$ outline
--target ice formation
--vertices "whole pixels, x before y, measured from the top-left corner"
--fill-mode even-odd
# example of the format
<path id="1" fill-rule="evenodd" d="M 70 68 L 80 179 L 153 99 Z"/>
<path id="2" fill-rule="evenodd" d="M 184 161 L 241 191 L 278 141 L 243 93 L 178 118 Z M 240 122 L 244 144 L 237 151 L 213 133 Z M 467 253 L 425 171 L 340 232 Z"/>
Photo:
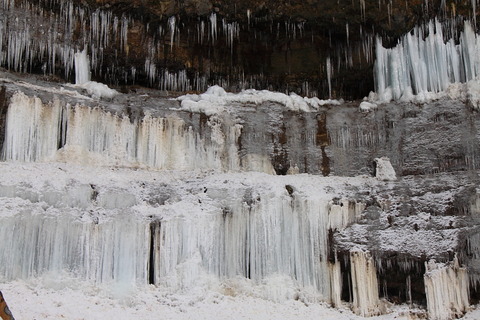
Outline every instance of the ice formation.
<path id="1" fill-rule="evenodd" d="M 97 108 L 63 105 L 58 101 L 45 105 L 38 97 L 31 98 L 20 92 L 12 97 L 6 121 L 6 134 L 3 153 L 3 159 L 13 161 L 50 161 L 55 160 L 108 165 L 118 165 L 134 167 L 146 167 L 156 169 L 181 169 L 185 170 L 208 169 L 240 171 L 240 162 L 235 142 L 242 128 L 235 124 L 226 127 L 226 135 L 222 131 L 221 123 L 212 120 L 207 123 L 211 126 L 212 134 L 210 139 L 205 140 L 186 127 L 184 121 L 176 117 L 156 118 L 147 115 L 142 119 L 130 119 L 126 116 L 117 116 Z"/>
<path id="2" fill-rule="evenodd" d="M 380 314 L 380 304 L 378 286 L 375 264 L 371 256 L 366 252 L 355 250 L 350 251 L 350 257 L 352 281 L 353 301 L 353 308 L 354 312 L 362 316 L 372 316 Z"/>
<path id="3" fill-rule="evenodd" d="M 426 267 L 426 272 L 424 277 L 427 300 L 427 305 L 430 319 L 437 320 L 447 320 L 462 316 L 467 310 L 469 306 L 469 298 L 468 285 L 469 281 L 467 269 L 460 266 L 456 257 L 452 262 L 447 264 L 441 263 L 437 263 L 432 260 L 425 263 Z"/>
<path id="4" fill-rule="evenodd" d="M 317 192 L 336 181 L 320 181 L 321 177 L 290 176 L 288 189 L 280 176 L 275 179 L 263 174 L 212 176 L 198 179 L 186 173 L 174 177 L 124 169 L 115 174 L 107 170 L 60 165 L 49 170 L 47 165 L 30 164 L 28 172 L 37 176 L 33 185 L 27 185 L 28 175 L 5 174 L 0 189 L 0 202 L 4 208 L 0 216 L 1 259 L 15 262 L 0 265 L 0 276 L 8 280 L 47 276 L 54 273 L 116 287 L 121 293 L 134 287 L 154 284 L 173 292 L 186 292 L 196 287 L 213 288 L 222 283 L 238 294 L 256 288 L 256 295 L 275 301 L 298 298 L 299 293 L 305 301 L 334 301 L 338 306 L 341 287 L 339 263 L 332 267 L 327 258 L 328 218 L 332 209 L 329 195 Z M 345 215 L 351 215 L 352 206 L 346 206 Z M 2 170 L 15 164 L 2 164 Z M 321 189 L 312 190 L 312 184 Z M 56 181 L 49 182 L 53 174 Z M 161 178 L 163 182 L 159 184 L 156 179 Z M 184 185 L 185 176 L 189 185 Z"/>
<path id="5" fill-rule="evenodd" d="M 274 38 L 294 40 L 306 38 L 306 33 L 312 33 L 305 21 L 265 21 L 255 18 L 251 10 L 247 10 L 245 24 L 214 12 L 198 17 L 197 21 L 182 21 L 178 15 L 165 16 L 157 22 L 155 30 L 136 15 L 127 12 L 121 13 L 106 6 L 94 9 L 71 0 L 60 1 L 44 0 L 37 1 L 23 0 L 5 0 L 0 2 L 0 65 L 17 72 L 37 72 L 40 68 L 45 75 L 62 74 L 65 79 L 77 79 L 78 58 L 85 53 L 90 59 L 90 71 L 93 77 L 109 84 L 134 84 L 140 82 L 162 90 L 175 91 L 204 91 L 210 86 L 216 84 L 237 91 L 254 87 L 268 88 L 275 84 L 267 84 L 263 73 L 246 75 L 242 67 L 238 68 L 232 63 L 237 60 L 237 44 L 243 39 L 258 39 L 267 28 Z M 332 98 L 333 70 L 352 66 L 357 54 L 360 60 L 370 63 L 374 46 L 373 37 L 369 32 L 361 31 L 362 36 L 366 41 L 348 41 L 328 57 L 326 66 L 322 68 L 323 82 L 328 83 L 328 98 Z M 179 69 L 176 65 L 165 66 L 164 61 L 174 59 L 175 47 L 186 46 L 191 47 L 200 46 L 203 51 L 214 51 L 214 55 L 223 55 L 222 47 L 230 51 L 230 61 L 221 58 L 218 67 L 212 59 L 212 66 L 203 67 L 197 72 L 189 73 L 189 62 Z M 324 94 L 317 83 L 296 87 L 297 92 L 310 97 Z M 132 38 L 140 29 L 142 35 L 141 48 L 133 48 Z M 137 50 L 143 54 L 140 62 L 133 52 Z M 232 73 L 224 76 L 227 67 Z M 208 54 L 208 61 L 213 54 Z M 285 92 L 291 91 L 285 87 Z"/>
<path id="6" fill-rule="evenodd" d="M 90 72 L 90 63 L 87 54 L 86 50 L 83 50 L 83 51 L 75 53 L 75 84 L 80 85 L 90 81 L 91 77 Z"/>
<path id="7" fill-rule="evenodd" d="M 417 27 L 403 37 L 395 47 L 388 49 L 383 47 L 379 37 L 376 42 L 376 58 L 374 69 L 376 95 L 373 100 L 387 102 L 391 100 L 412 100 L 416 94 L 418 101 L 426 100 L 433 94 L 445 91 L 451 84 L 475 80 L 478 75 L 479 66 L 477 37 L 469 21 L 465 21 L 463 31 L 460 36 L 460 43 L 456 44 L 453 38 L 445 42 L 441 23 L 436 20 L 430 22 L 424 27 Z M 424 38 L 425 33 L 429 34 Z"/>

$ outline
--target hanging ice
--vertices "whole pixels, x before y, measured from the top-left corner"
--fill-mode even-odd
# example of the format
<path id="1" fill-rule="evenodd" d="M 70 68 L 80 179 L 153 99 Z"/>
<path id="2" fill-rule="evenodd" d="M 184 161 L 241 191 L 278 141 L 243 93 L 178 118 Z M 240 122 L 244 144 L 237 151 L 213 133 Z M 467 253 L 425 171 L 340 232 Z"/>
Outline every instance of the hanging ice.
<path id="1" fill-rule="evenodd" d="M 75 83 L 78 84 L 83 84 L 91 80 L 90 73 L 90 63 L 88 58 L 86 49 L 83 50 L 83 51 L 75 53 Z"/>
<path id="2" fill-rule="evenodd" d="M 430 92 L 437 93 L 446 89 L 451 83 L 460 82 L 466 82 L 476 78 L 480 69 L 480 62 L 478 58 L 480 50 L 477 44 L 477 36 L 468 20 L 464 24 L 464 30 L 460 37 L 460 42 L 457 46 L 452 39 L 444 43 L 441 23 L 436 20 L 429 22 L 426 30 L 422 27 L 418 27 L 406 34 L 394 48 L 388 49 L 382 47 L 381 40 L 377 37 L 376 50 L 376 59 L 374 67 L 375 88 L 379 101 L 389 101 L 393 99 L 410 99 L 412 94 L 424 94 Z M 428 32 L 428 36 L 424 40 L 423 35 Z"/>
<path id="3" fill-rule="evenodd" d="M 191 169 L 240 170 L 240 162 L 236 142 L 241 132 L 241 125 L 224 126 L 219 119 L 213 118 L 208 122 L 211 134 L 206 137 L 196 134 L 191 127 L 186 127 L 183 120 L 176 117 L 156 118 L 147 114 L 141 119 L 130 119 L 126 116 L 120 117 L 99 109 L 79 106 L 62 105 L 57 101 L 51 104 L 43 104 L 39 98 L 31 98 L 17 92 L 12 98 L 7 115 L 5 140 L 3 154 L 4 160 L 23 161 L 48 161 L 57 160 L 87 164 L 120 165 L 132 167 L 143 166 L 159 169 Z"/>

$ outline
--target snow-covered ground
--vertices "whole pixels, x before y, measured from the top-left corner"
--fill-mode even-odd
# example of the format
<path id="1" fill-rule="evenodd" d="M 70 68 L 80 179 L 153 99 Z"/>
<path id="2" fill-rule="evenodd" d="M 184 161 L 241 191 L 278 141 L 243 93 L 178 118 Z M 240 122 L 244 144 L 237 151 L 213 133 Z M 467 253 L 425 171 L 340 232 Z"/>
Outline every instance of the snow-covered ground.
<path id="1" fill-rule="evenodd" d="M 328 320 L 373 319 L 383 320 L 398 319 L 410 320 L 417 319 L 425 319 L 425 310 L 410 308 L 404 305 L 394 307 L 389 314 L 370 318 L 363 318 L 355 315 L 348 308 L 334 309 L 324 304 L 311 304 L 307 305 L 299 301 L 287 301 L 283 303 L 277 303 L 246 295 L 240 296 L 229 296 L 214 292 L 197 292 L 187 295 L 169 294 L 154 286 L 150 286 L 139 289 L 123 299 L 113 298 L 101 292 L 96 287 L 77 284 L 54 288 L 48 288 L 38 281 L 15 281 L 0 284 L 5 298 L 16 319 L 42 319 L 55 320 L 59 319 L 80 320 L 100 319 L 104 320 L 139 319 L 170 319 L 175 320 L 226 319 L 230 320 L 243 319 L 259 319 L 263 320 L 274 319 L 317 319 Z M 474 308 L 461 319 L 469 320 L 480 319 L 480 310 Z"/>

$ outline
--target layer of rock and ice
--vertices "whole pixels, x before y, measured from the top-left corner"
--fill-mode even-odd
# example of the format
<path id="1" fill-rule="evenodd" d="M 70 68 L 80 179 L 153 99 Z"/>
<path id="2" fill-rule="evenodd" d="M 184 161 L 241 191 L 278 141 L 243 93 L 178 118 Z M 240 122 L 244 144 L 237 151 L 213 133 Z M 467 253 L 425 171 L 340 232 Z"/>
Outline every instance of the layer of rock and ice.
<path id="1" fill-rule="evenodd" d="M 236 295 L 247 295 L 278 302 L 298 299 L 307 303 L 323 301 L 337 306 L 348 305 L 359 315 L 373 315 L 388 312 L 388 298 L 417 304 L 425 300 L 424 286 L 425 258 L 447 263 L 456 252 L 464 265 L 469 265 L 469 277 L 474 288 L 479 281 L 477 227 L 474 217 L 479 211 L 473 162 L 461 176 L 455 168 L 468 162 L 442 162 L 437 154 L 432 160 L 421 148 L 426 140 L 451 148 L 444 151 L 453 154 L 452 137 L 470 137 L 468 148 L 477 143 L 475 131 L 458 130 L 459 119 L 468 118 L 465 105 L 451 101 L 444 105 L 403 105 L 381 106 L 374 112 L 363 114 L 353 105 L 322 105 L 291 109 L 292 96 L 256 91 L 231 94 L 216 86 L 204 94 L 164 100 L 148 91 L 138 96 L 119 95 L 109 100 L 93 99 L 78 88 L 62 85 L 43 87 L 41 82 L 20 81 L 12 76 L 3 80 L 1 112 L 5 131 L 3 144 L 2 181 L 0 187 L 2 243 L 9 246 L 0 253 L 15 264 L 4 264 L 0 269 L 2 279 L 9 281 L 47 279 L 51 273 L 62 274 L 65 278 L 103 288 L 116 297 L 123 297 L 150 284 L 173 294 L 187 294 L 194 289 Z M 273 176 L 280 163 L 303 156 L 310 149 L 326 165 L 340 173 L 361 172 L 362 158 L 353 161 L 345 156 L 363 153 L 364 161 L 377 162 L 377 176 L 340 177 L 324 170 L 313 171 L 307 163 L 287 164 L 288 173 L 310 172 L 318 175 Z M 409 159 L 414 167 L 424 170 L 434 159 L 439 167 L 433 177 L 406 177 Z M 215 112 L 191 107 L 203 101 L 216 104 Z M 411 158 L 387 151 L 410 151 L 419 148 Z M 437 128 L 445 128 L 450 140 L 440 138 Z M 287 158 L 278 160 L 278 146 L 283 146 Z M 475 150 L 459 148 L 459 152 L 476 157 Z M 260 150 L 258 144 L 269 140 L 271 146 Z M 389 132 L 390 150 L 385 144 L 384 132 Z M 434 117 L 430 132 L 425 130 L 425 124 Z M 386 117 L 396 125 L 380 125 Z M 8 230 L 16 230 L 25 236 L 20 238 Z M 401 162 L 404 171 L 395 172 Z M 267 127 L 257 128 L 258 123 L 266 123 Z M 185 100 L 192 106 L 185 110 Z"/>

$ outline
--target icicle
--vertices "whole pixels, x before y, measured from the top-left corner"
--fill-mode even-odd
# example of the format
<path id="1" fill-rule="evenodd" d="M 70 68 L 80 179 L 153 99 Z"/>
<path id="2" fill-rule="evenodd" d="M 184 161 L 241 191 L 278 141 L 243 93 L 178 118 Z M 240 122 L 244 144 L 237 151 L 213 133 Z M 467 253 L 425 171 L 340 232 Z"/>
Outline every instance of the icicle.
<path id="1" fill-rule="evenodd" d="M 211 35 L 212 44 L 214 44 L 216 40 L 217 36 L 217 17 L 215 13 L 212 13 L 210 16 L 210 24 L 211 30 L 210 37 Z"/>
<path id="2" fill-rule="evenodd" d="M 359 0 L 360 4 L 361 13 L 361 17 L 362 21 L 365 21 L 365 9 L 366 7 L 365 0 Z"/>
<path id="3" fill-rule="evenodd" d="M 365 204 L 347 200 L 343 198 L 338 205 L 332 202 L 331 202 L 329 206 L 328 219 L 328 228 L 333 230 L 338 229 L 342 229 L 357 221 L 365 208 Z"/>
<path id="4" fill-rule="evenodd" d="M 73 108 L 69 106 L 60 107 L 57 101 L 52 106 L 45 105 L 37 98 L 30 98 L 21 93 L 13 95 L 7 116 L 3 158 L 8 161 L 62 161 L 86 164 L 107 165 L 119 165 L 133 167 L 142 166 L 159 169 L 209 169 L 225 171 L 241 171 L 237 143 L 242 130 L 240 125 L 225 126 L 220 119 L 211 118 L 208 124 L 210 133 L 207 137 L 195 133 L 191 127 L 186 127 L 183 120 L 176 118 L 154 118 L 148 115 L 139 121 L 132 121 L 125 117 L 120 118 L 104 111 L 85 107 Z M 189 89 L 186 85 L 186 73 L 167 78 L 168 84 L 179 90 Z"/>
<path id="5" fill-rule="evenodd" d="M 329 263 L 331 283 L 331 301 L 332 305 L 336 308 L 341 308 L 343 304 L 341 299 L 342 287 L 342 281 L 341 264 L 338 260 L 333 263 Z"/>
<path id="6" fill-rule="evenodd" d="M 170 48 L 172 51 L 174 42 L 176 25 L 176 20 L 175 16 L 171 16 L 168 21 L 170 34 Z"/>
<path id="7" fill-rule="evenodd" d="M 347 22 L 345 26 L 346 30 L 347 44 L 347 46 L 351 45 L 349 43 L 349 25 Z"/>
<path id="8" fill-rule="evenodd" d="M 446 89 L 449 84 L 456 82 L 465 82 L 476 78 L 480 69 L 478 55 L 477 38 L 470 24 L 466 21 L 464 30 L 460 36 L 460 45 L 455 45 L 453 41 L 444 42 L 441 24 L 437 21 L 431 21 L 428 25 L 428 36 L 423 39 L 423 29 L 415 28 L 413 34 L 409 33 L 404 36 L 396 47 L 389 49 L 382 48 L 381 40 L 377 37 L 376 50 L 376 61 L 374 67 L 375 88 L 380 100 L 399 99 L 403 97 L 407 98 L 413 94 L 419 94 L 429 92 L 437 93 Z"/>
<path id="9" fill-rule="evenodd" d="M 329 99 L 332 99 L 332 86 L 331 81 L 332 73 L 332 69 L 330 57 L 327 57 L 326 64 L 327 79 L 328 83 L 329 93 Z"/>

